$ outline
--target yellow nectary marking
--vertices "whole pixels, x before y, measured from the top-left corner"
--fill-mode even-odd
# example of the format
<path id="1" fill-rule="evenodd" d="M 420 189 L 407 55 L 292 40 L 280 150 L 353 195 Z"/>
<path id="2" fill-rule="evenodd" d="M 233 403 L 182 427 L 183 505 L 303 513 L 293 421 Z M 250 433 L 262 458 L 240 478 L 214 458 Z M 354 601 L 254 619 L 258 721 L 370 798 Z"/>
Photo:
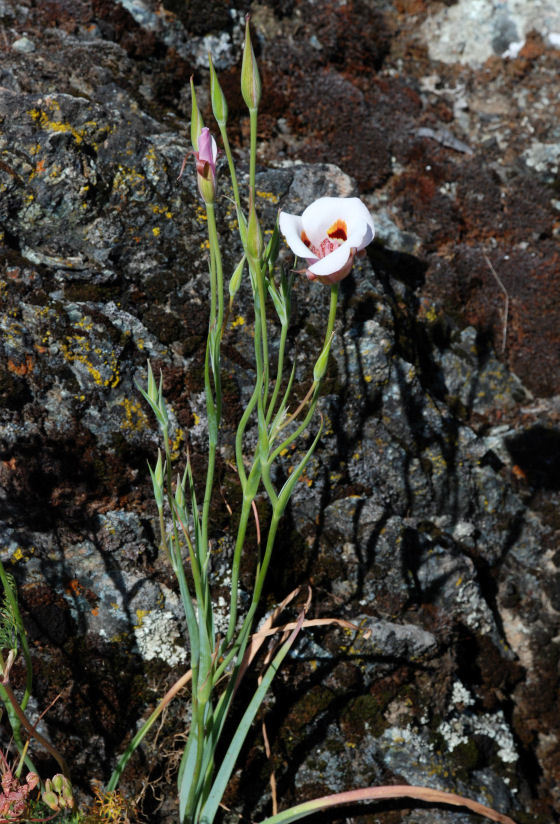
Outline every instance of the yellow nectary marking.
<path id="1" fill-rule="evenodd" d="M 309 248 L 311 249 L 311 242 L 305 232 L 305 231 L 302 230 L 301 235 L 301 239 L 304 244 Z"/>
<path id="2" fill-rule="evenodd" d="M 335 239 L 346 241 L 347 239 L 347 226 L 345 221 L 341 219 L 337 219 L 331 226 L 327 231 L 328 238 Z"/>

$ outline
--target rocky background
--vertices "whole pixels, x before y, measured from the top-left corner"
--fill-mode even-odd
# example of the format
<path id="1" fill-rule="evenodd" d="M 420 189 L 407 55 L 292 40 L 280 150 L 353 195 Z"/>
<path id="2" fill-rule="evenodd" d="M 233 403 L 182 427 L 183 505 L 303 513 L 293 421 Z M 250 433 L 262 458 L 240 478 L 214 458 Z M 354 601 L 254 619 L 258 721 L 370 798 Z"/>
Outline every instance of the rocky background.
<path id="1" fill-rule="evenodd" d="M 207 54 L 210 49 L 230 103 L 231 133 L 241 168 L 247 155 L 248 119 L 239 91 L 243 21 L 250 10 L 263 83 L 258 208 L 270 227 L 278 207 L 300 212 L 316 196 L 360 194 L 376 217 L 377 243 L 342 287 L 337 333 L 323 405 L 326 431 L 284 522 L 266 599 L 270 607 L 299 584 L 313 584 L 315 615 L 346 617 L 372 631 L 368 638 L 335 631 L 308 632 L 276 681 L 267 718 L 273 760 L 266 759 L 259 731 L 249 741 L 226 804 L 248 822 L 269 810 L 268 776 L 274 768 L 281 805 L 363 784 L 410 782 L 460 792 L 531 824 L 560 821 L 559 661 L 560 575 L 557 507 L 560 489 L 559 322 L 560 9 L 556 0 L 294 0 L 251 3 L 244 0 L 0 0 L 0 348 L 0 557 L 16 578 L 32 646 L 35 676 L 33 718 L 59 694 L 40 727 L 63 750 L 84 799 L 94 779 L 105 781 L 132 730 L 186 666 L 175 585 L 165 560 L 158 555 L 147 461 L 157 454 L 158 433 L 137 388 L 150 357 L 171 406 L 178 469 L 188 442 L 196 465 L 203 466 L 202 354 L 208 311 L 205 223 L 191 168 L 176 182 L 188 144 L 189 77 L 192 73 L 209 124 Z M 158 733 L 132 763 L 122 787 L 140 805 L 136 820 L 176 821 L 174 778 L 188 706 L 177 700 Z M 302 278 L 297 285 L 291 338 L 298 392 L 304 396 L 325 322 L 328 292 Z M 234 424 L 250 377 L 251 317 L 246 293 L 240 296 L 226 344 L 227 422 Z M 234 508 L 239 494 L 224 445 L 214 520 L 216 598 L 227 593 L 230 540 L 226 503 Z M 391 803 L 346 811 L 329 820 L 463 824 L 477 819 L 462 812 Z M 239 258 L 224 172 L 219 212 L 228 268 Z M 255 535 L 248 541 L 243 584 L 250 587 Z M 54 766 L 37 751 L 45 777 Z M 23 667 L 17 664 L 13 683 L 22 684 Z"/>

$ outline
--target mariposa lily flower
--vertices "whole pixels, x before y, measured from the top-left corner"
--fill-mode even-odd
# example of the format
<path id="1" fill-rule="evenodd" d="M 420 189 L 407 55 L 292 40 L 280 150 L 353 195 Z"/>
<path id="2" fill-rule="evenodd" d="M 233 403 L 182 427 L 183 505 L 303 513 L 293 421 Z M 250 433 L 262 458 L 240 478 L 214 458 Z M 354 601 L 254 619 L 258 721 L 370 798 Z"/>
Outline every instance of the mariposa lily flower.
<path id="1" fill-rule="evenodd" d="M 279 221 L 280 229 L 290 247 L 296 256 L 306 260 L 309 266 L 304 271 L 310 281 L 318 279 L 324 283 L 334 284 L 346 277 L 351 271 L 356 254 L 360 252 L 374 239 L 374 224 L 370 212 L 362 201 L 357 198 L 345 198 L 323 197 L 315 201 L 306 208 L 301 216 L 280 212 Z"/>
<path id="2" fill-rule="evenodd" d="M 214 201 L 216 181 L 216 163 L 218 151 L 216 142 L 209 129 L 205 126 L 201 131 L 197 141 L 198 149 L 195 153 L 198 185 L 201 195 L 206 202 L 210 202 Z"/>

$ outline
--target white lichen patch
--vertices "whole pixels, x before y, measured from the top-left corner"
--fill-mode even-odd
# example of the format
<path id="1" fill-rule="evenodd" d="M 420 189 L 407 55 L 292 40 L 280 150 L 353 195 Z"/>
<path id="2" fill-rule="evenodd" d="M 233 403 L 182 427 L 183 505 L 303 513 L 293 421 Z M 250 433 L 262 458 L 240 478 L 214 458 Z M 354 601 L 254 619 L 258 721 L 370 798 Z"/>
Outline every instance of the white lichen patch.
<path id="1" fill-rule="evenodd" d="M 139 625 L 134 628 L 135 639 L 141 656 L 146 660 L 160 659 L 172 666 L 187 663 L 187 650 L 181 646 L 181 639 L 176 620 L 171 612 L 163 610 L 150 612 L 142 617 Z"/>
<path id="2" fill-rule="evenodd" d="M 450 701 L 453 706 L 461 706 L 465 707 L 474 705 L 475 701 L 471 694 L 459 679 L 454 681 Z"/>
<path id="3" fill-rule="evenodd" d="M 534 140 L 530 145 L 522 154 L 528 166 L 541 173 L 548 173 L 553 179 L 557 173 L 560 162 L 560 143 L 556 142 L 546 143 Z"/>
<path id="4" fill-rule="evenodd" d="M 557 0 L 533 0 L 529 3 L 524 0 L 460 0 L 452 6 L 446 6 L 434 14 L 429 15 L 422 27 L 422 32 L 429 50 L 431 59 L 449 63 L 458 62 L 475 66 L 482 65 L 490 56 L 515 57 L 524 45 L 527 34 L 532 30 L 538 31 L 546 42 L 554 47 L 560 28 L 560 7 Z"/>
<path id="5" fill-rule="evenodd" d="M 497 755 L 505 763 L 513 763 L 518 760 L 518 755 L 510 729 L 501 710 L 493 714 L 487 713 L 475 715 L 461 711 L 470 706 L 474 705 L 475 701 L 471 694 L 460 681 L 456 680 L 453 685 L 448 709 L 451 715 L 439 725 L 438 731 L 444 739 L 448 750 L 452 753 L 460 744 L 466 744 L 475 736 L 484 736 L 495 741 L 497 746 Z"/>

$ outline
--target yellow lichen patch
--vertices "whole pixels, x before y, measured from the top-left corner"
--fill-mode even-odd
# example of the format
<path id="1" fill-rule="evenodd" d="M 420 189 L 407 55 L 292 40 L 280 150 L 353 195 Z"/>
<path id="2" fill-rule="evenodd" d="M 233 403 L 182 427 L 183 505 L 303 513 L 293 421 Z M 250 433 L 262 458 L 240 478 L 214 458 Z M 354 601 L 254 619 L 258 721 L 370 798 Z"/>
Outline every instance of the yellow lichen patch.
<path id="1" fill-rule="evenodd" d="M 172 213 L 168 209 L 168 207 L 160 204 L 151 204 L 151 208 L 153 213 L 158 215 L 165 214 L 165 216 L 169 218 L 172 217 Z"/>
<path id="2" fill-rule="evenodd" d="M 185 435 L 183 430 L 179 428 L 176 433 L 175 437 L 171 444 L 171 460 L 174 461 L 180 456 L 180 446 L 184 443 L 185 439 Z"/>
<path id="3" fill-rule="evenodd" d="M 57 133 L 68 133 L 72 135 L 77 144 L 82 143 L 86 130 L 84 129 L 78 130 L 69 124 L 54 120 L 50 120 L 46 112 L 36 109 L 32 109 L 27 112 L 39 126 L 46 131 Z"/>
<path id="4" fill-rule="evenodd" d="M 149 610 L 141 609 L 136 609 L 136 615 L 137 621 L 135 625 L 134 624 L 134 629 L 139 629 L 143 624 L 143 619 L 149 614 Z"/>
<path id="5" fill-rule="evenodd" d="M 75 334 L 66 337 L 60 344 L 60 351 L 67 362 L 83 364 L 97 385 L 105 388 L 117 386 L 120 381 L 120 376 L 118 368 L 118 360 L 115 352 L 111 351 L 108 358 L 97 366 L 91 361 L 91 343 L 85 335 Z M 98 356 L 102 354 L 100 349 L 97 349 Z"/>
<path id="6" fill-rule="evenodd" d="M 36 551 L 34 546 L 24 549 L 18 545 L 12 554 L 10 560 L 13 565 L 21 561 L 26 562 Z"/>
<path id="7" fill-rule="evenodd" d="M 119 165 L 113 179 L 113 190 L 123 189 L 123 195 L 128 194 L 130 189 L 136 190 L 133 195 L 133 199 L 139 196 L 143 197 L 146 192 L 146 179 L 144 175 L 132 168 Z"/>
<path id="8" fill-rule="evenodd" d="M 156 237 L 160 235 L 160 228 L 158 227 L 153 227 L 152 230 L 153 235 Z"/>
<path id="9" fill-rule="evenodd" d="M 265 200 L 273 204 L 277 204 L 279 201 L 279 196 L 273 193 L 259 190 L 257 190 L 256 193 L 257 197 Z"/>
<path id="10" fill-rule="evenodd" d="M 147 417 L 142 408 L 140 401 L 132 401 L 128 398 L 124 398 L 117 403 L 123 410 L 123 419 L 120 424 L 121 430 L 129 432 L 136 431 L 140 431 L 147 427 L 148 423 Z"/>

